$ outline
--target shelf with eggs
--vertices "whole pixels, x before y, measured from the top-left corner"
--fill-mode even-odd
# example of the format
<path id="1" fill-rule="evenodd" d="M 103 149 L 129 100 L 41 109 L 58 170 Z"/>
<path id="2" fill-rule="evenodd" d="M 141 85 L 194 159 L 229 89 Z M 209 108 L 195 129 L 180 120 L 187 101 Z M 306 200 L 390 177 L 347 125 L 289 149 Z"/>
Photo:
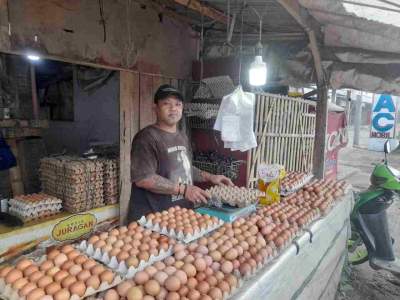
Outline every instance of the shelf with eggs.
<path id="1" fill-rule="evenodd" d="M 46 255 L 37 260 L 32 260 L 25 258 L 20 259 L 14 266 L 5 266 L 0 269 L 0 297 L 7 299 L 36 300 L 52 299 L 55 300 L 81 299 L 97 293 L 104 290 L 107 290 L 121 282 L 122 278 L 104 266 L 91 259 L 77 250 L 70 245 L 66 245 L 58 249 L 52 250 Z"/>
<path id="2" fill-rule="evenodd" d="M 224 224 L 223 221 L 215 217 L 198 213 L 190 209 L 183 208 L 176 206 L 161 212 L 151 213 L 148 215 L 143 217 L 138 221 L 140 225 L 147 228 L 183 242 L 188 243 L 201 237 L 216 229 Z"/>
<path id="3" fill-rule="evenodd" d="M 137 222 L 133 222 L 128 225 L 113 229 L 109 232 L 102 232 L 92 236 L 87 240 L 82 242 L 76 247 L 91 257 L 103 263 L 120 274 L 125 278 L 132 278 L 138 272 L 157 261 L 161 260 L 168 256 L 172 255 L 172 248 L 176 241 L 162 234 L 152 231 L 141 226 Z"/>

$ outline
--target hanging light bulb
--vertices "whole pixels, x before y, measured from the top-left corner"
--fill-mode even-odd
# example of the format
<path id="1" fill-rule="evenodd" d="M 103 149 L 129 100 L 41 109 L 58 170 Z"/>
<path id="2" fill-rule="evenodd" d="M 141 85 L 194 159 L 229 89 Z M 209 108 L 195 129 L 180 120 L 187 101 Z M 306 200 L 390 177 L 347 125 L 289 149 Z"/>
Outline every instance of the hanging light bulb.
<path id="1" fill-rule="evenodd" d="M 249 81 L 250 85 L 255 86 L 262 86 L 266 84 L 267 76 L 267 64 L 262 60 L 263 48 L 261 41 L 262 27 L 262 19 L 258 12 L 253 8 L 254 12 L 256 13 L 260 20 L 259 40 L 256 46 L 256 51 L 255 60 L 251 63 L 249 71 Z"/>
<path id="2" fill-rule="evenodd" d="M 266 84 L 267 74 L 267 66 L 265 62 L 263 62 L 261 52 L 262 54 L 262 47 L 260 43 L 261 48 L 260 52 L 256 53 L 255 60 L 251 63 L 249 71 L 249 81 L 250 85 L 255 86 L 262 86 Z M 258 44 L 257 47 L 259 46 Z"/>
<path id="3" fill-rule="evenodd" d="M 34 42 L 33 47 L 29 47 L 26 52 L 26 57 L 31 61 L 37 61 L 41 60 L 41 55 L 38 53 L 40 53 L 38 43 L 38 38 L 36 34 L 34 37 Z"/>

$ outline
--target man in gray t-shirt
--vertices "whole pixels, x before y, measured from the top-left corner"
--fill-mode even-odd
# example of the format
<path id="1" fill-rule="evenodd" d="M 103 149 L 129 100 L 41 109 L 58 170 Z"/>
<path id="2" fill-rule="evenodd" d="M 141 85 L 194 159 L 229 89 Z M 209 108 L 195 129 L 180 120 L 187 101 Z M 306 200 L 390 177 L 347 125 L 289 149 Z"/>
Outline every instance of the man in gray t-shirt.
<path id="1" fill-rule="evenodd" d="M 233 185 L 230 179 L 221 175 L 214 175 L 198 169 L 192 165 L 190 149 L 187 137 L 176 128 L 182 117 L 183 107 L 183 98 L 179 91 L 168 85 L 161 85 L 154 96 L 155 109 L 157 117 L 156 123 L 141 130 L 133 139 L 131 155 L 131 168 L 132 190 L 128 214 L 128 221 L 136 220 L 142 216 L 152 212 L 161 211 L 176 205 L 192 208 L 194 203 L 206 202 L 210 195 L 205 191 L 193 185 L 193 182 L 210 182 L 214 184 Z"/>

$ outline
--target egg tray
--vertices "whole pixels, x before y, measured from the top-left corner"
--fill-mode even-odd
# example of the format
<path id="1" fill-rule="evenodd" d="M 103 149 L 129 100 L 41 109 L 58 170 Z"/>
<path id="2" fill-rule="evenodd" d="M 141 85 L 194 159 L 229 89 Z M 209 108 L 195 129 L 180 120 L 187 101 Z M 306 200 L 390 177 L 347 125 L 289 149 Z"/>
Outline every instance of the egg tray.
<path id="1" fill-rule="evenodd" d="M 73 294 L 68 300 L 80 300 L 85 298 L 107 290 L 117 285 L 124 280 L 117 274 L 115 274 L 113 282 L 109 285 L 106 281 L 101 283 L 98 289 L 95 289 L 91 287 L 87 288 L 84 295 L 81 298 L 79 295 Z M 18 291 L 12 288 L 12 286 L 4 281 L 4 278 L 0 278 L 0 299 L 9 300 L 26 300 L 26 297 L 22 297 L 18 295 Z M 42 256 L 36 263 L 38 265 L 45 260 L 46 256 Z"/>
<path id="2" fill-rule="evenodd" d="M 151 230 L 183 242 L 185 243 L 189 243 L 200 238 L 209 233 L 222 226 L 225 223 L 219 219 L 217 224 L 210 225 L 205 229 L 200 230 L 196 230 L 193 234 L 186 234 L 186 235 L 182 232 L 177 232 L 173 229 L 168 231 L 166 227 L 160 228 L 159 223 L 153 224 L 151 220 L 147 220 L 145 216 L 142 216 L 138 221 L 139 224 L 146 228 L 151 229 Z"/>
<path id="3" fill-rule="evenodd" d="M 88 244 L 86 240 L 84 240 L 78 245 L 76 245 L 76 248 L 88 255 L 90 257 L 102 263 L 122 276 L 127 279 L 131 278 L 138 272 L 153 264 L 158 261 L 160 261 L 173 254 L 172 248 L 174 247 L 170 246 L 167 250 L 161 249 L 158 255 L 151 255 L 149 260 L 145 261 L 141 260 L 139 264 L 136 268 L 132 267 L 128 267 L 124 261 L 120 261 L 114 256 L 110 257 L 107 252 L 103 252 L 100 248 L 94 248 L 92 244 Z"/>
<path id="4" fill-rule="evenodd" d="M 294 193 L 305 186 L 307 184 L 311 181 L 314 176 L 312 174 L 308 174 L 301 180 L 296 183 L 291 189 L 285 189 L 281 188 L 280 195 L 283 196 L 287 196 Z"/>
<path id="5" fill-rule="evenodd" d="M 235 206 L 240 208 L 248 206 L 257 203 L 259 197 L 263 196 L 265 194 L 259 190 L 235 187 L 219 186 L 214 186 L 207 190 L 211 195 L 213 199 L 220 201 L 221 203 L 225 203 L 235 207 Z"/>

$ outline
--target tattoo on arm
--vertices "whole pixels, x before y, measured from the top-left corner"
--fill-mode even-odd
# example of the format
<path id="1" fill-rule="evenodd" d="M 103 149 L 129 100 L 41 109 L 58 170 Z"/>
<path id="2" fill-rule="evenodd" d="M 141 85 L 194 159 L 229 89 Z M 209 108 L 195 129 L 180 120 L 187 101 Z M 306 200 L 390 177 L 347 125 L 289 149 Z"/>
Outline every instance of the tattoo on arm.
<path id="1" fill-rule="evenodd" d="M 136 183 L 137 186 L 145 189 L 150 191 L 154 193 L 160 194 L 173 195 L 178 193 L 178 185 L 166 178 L 158 175 L 153 175 L 149 177 L 144 179 L 137 182 Z"/>
<path id="2" fill-rule="evenodd" d="M 205 171 L 203 171 L 194 166 L 193 167 L 193 180 L 196 182 L 204 182 L 208 181 L 208 179 L 211 175 L 211 174 Z"/>

